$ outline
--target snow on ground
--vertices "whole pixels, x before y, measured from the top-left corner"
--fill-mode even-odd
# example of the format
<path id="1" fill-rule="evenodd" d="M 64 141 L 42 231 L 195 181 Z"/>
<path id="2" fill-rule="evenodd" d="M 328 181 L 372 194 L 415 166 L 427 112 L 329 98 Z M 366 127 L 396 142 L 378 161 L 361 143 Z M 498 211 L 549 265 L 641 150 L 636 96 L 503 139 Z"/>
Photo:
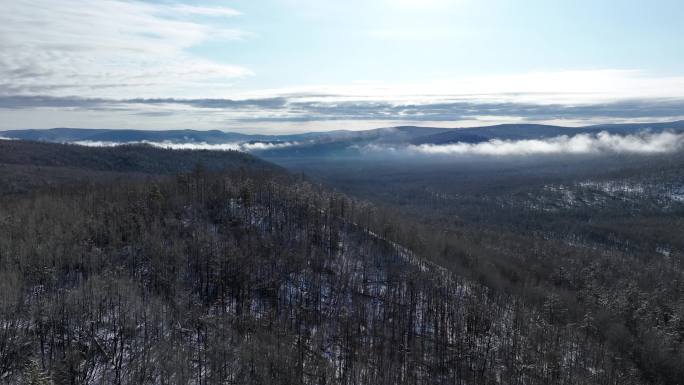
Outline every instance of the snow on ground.
<path id="1" fill-rule="evenodd" d="M 513 203 L 533 210 L 548 211 L 557 211 L 563 209 L 570 209 L 586 207 L 602 207 L 611 202 L 621 202 L 634 205 L 643 203 L 663 209 L 671 208 L 671 204 L 684 203 L 684 183 L 673 181 L 664 182 L 655 180 L 638 181 L 620 180 L 610 180 L 606 181 L 585 181 L 572 185 L 545 185 L 541 192 L 528 192 L 522 200 Z"/>

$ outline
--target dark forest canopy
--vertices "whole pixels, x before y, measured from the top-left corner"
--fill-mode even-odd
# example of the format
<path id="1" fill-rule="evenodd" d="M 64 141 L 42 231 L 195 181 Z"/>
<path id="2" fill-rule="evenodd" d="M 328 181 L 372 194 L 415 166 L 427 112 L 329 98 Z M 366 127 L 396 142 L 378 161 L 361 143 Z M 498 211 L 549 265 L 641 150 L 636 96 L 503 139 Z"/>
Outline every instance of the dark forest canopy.
<path id="1" fill-rule="evenodd" d="M 11 193 L 25 193 L 34 188 L 41 188 L 69 183 L 88 181 L 92 182 L 144 176 L 173 175 L 183 172 L 188 172 L 200 165 L 210 170 L 259 170 L 282 172 L 279 167 L 242 152 L 234 151 L 211 151 L 165 150 L 146 145 L 126 145 L 115 148 L 110 147 L 96 148 L 67 144 L 55 144 L 40 142 L 0 140 L 0 195 Z"/>
<path id="2" fill-rule="evenodd" d="M 41 142 L 19 141 L 0 141 L 0 163 L 5 164 L 51 167 L 66 167 L 97 171 L 124 172 L 133 172 L 151 174 L 172 174 L 191 171 L 199 162 L 212 170 L 236 169 L 241 167 L 259 169 L 277 169 L 274 165 L 242 152 L 234 151 L 201 151 L 179 150 L 165 150 L 146 145 L 126 145 L 115 148 L 111 147 L 96 148 L 67 144 L 52 144 Z"/>
<path id="3" fill-rule="evenodd" d="M 242 153 L 170 151 L 138 146 L 99 149 L 16 141 L 1 143 L 0 166 L 12 172 L 0 176 L 14 183 L 0 202 L 0 372 L 1 383 L 116 384 L 673 384 L 684 382 L 684 319 L 682 266 L 680 262 L 681 206 L 644 205 L 640 200 L 617 199 L 597 210 L 586 191 L 585 205 L 557 207 L 559 190 L 499 188 L 496 196 L 464 195 L 464 191 L 397 189 L 398 184 L 378 173 L 378 194 L 394 189 L 392 196 L 414 202 L 410 207 L 362 193 L 388 205 L 382 208 L 285 173 L 279 168 Z M 671 167 L 659 175 L 671 181 L 678 177 Z M 668 248 L 655 255 L 649 251 L 652 244 Z M 576 235 L 572 242 L 555 234 Z M 587 215 L 600 219 L 587 225 Z M 458 215 L 458 224 L 445 220 Z"/>

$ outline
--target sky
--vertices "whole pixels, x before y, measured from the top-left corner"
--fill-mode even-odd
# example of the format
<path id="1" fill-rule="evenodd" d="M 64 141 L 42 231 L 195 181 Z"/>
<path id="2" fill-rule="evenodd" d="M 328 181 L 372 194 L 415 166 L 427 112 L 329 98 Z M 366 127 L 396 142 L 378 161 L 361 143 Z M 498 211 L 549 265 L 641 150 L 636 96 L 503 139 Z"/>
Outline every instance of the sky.
<path id="1" fill-rule="evenodd" d="M 614 122 L 646 122 L 684 119 L 684 25 L 682 0 L 564 0 L 237 0 L 231 1 L 3 0 L 0 16 L 0 129 L 71 127 L 154 129 L 214 129 L 252 133 L 289 133 L 343 129 L 355 130 L 400 125 L 459 127 L 522 122 L 562 124 L 570 126 Z"/>

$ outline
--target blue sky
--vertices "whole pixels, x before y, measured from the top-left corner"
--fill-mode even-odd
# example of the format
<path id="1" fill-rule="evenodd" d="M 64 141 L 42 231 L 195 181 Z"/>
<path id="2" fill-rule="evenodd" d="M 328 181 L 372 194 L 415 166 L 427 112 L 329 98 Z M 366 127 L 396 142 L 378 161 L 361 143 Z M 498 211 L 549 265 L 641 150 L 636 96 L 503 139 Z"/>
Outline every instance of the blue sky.
<path id="1" fill-rule="evenodd" d="M 291 0 L 233 2 L 234 6 L 246 14 L 234 21 L 236 25 L 257 35 L 249 43 L 234 45 L 216 43 L 199 46 L 194 51 L 224 61 L 234 61 L 251 68 L 264 76 L 252 79 L 258 86 L 289 85 L 295 84 L 371 80 L 391 82 L 425 80 L 437 76 L 485 75 L 578 69 L 640 69 L 663 75 L 680 73 L 684 57 L 683 26 L 684 3 L 677 1 L 644 2 L 636 1 L 460 0 L 404 1 L 382 0 L 361 1 Z"/>
<path id="2" fill-rule="evenodd" d="M 684 117 L 684 22 L 684 2 L 672 0 L 641 1 L 457 0 L 238 0 L 232 1 L 6 0 L 0 20 L 0 128 L 44 128 L 57 126 L 156 129 L 177 128 L 216 129 L 250 132 L 295 132 L 336 129 L 360 129 L 402 124 L 458 127 L 507 122 L 542 122 L 575 125 L 603 122 L 676 120 Z"/>

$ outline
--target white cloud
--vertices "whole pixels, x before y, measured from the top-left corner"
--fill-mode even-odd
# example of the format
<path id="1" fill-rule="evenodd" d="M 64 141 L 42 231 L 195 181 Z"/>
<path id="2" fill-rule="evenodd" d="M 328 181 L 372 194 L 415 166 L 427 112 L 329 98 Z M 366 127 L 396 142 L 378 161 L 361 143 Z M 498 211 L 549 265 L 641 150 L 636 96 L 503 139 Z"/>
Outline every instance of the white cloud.
<path id="1" fill-rule="evenodd" d="M 213 62 L 188 53 L 188 49 L 211 39 L 234 40 L 248 36 L 244 31 L 223 27 L 216 24 L 194 20 L 193 15 L 235 16 L 238 12 L 231 9 L 159 4 L 138 1 L 106 0 L 89 1 L 85 0 L 13 0 L 3 3 L 0 24 L 0 78 L 4 84 L 0 93 L 9 94 L 71 95 L 109 97 L 151 97 L 186 96 L 207 87 L 227 87 L 236 78 L 250 75 L 251 71 L 243 67 Z"/>
<path id="2" fill-rule="evenodd" d="M 684 148 L 684 135 L 670 132 L 652 133 L 645 133 L 637 135 L 616 135 L 603 132 L 596 135 L 582 134 L 571 136 L 563 136 L 547 139 L 519 140 L 504 140 L 496 139 L 482 143 L 459 143 L 440 145 L 428 144 L 408 147 L 408 151 L 420 154 L 437 155 L 474 155 L 497 156 L 544 155 L 616 153 L 645 154 L 671 153 Z"/>
<path id="3" fill-rule="evenodd" d="M 656 76 L 640 70 L 599 69 L 591 70 L 532 72 L 477 76 L 442 76 L 438 78 L 429 78 L 416 82 L 394 83 L 368 81 L 364 83 L 348 84 L 323 84 L 300 87 L 261 90 L 250 93 L 250 97 L 261 95 L 314 95 L 305 100 L 334 102 L 349 101 L 388 101 L 398 103 L 431 103 L 443 101 L 496 102 L 554 104 L 578 105 L 632 99 L 665 98 L 684 98 L 684 76 Z"/>
<path id="4" fill-rule="evenodd" d="M 240 146 L 241 150 L 249 152 L 252 151 L 259 151 L 270 150 L 295 146 L 300 143 L 294 142 L 280 142 L 276 143 L 268 142 L 256 142 L 254 143 L 244 143 Z"/>
<path id="5" fill-rule="evenodd" d="M 159 148 L 181 150 L 200 150 L 223 151 L 239 151 L 246 152 L 270 150 L 274 149 L 285 148 L 298 145 L 297 142 L 239 142 L 212 144 L 206 143 L 181 143 L 166 141 L 161 142 L 147 141 L 123 142 L 97 141 L 76 141 L 71 143 L 73 144 L 90 147 L 114 147 L 123 145 L 138 144 L 144 144 Z"/>

